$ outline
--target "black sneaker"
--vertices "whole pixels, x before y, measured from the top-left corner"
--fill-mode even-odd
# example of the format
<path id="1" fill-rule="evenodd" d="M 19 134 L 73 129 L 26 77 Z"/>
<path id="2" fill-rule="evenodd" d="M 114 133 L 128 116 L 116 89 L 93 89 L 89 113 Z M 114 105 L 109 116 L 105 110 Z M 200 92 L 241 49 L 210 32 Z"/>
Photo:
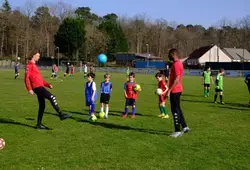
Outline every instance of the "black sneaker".
<path id="1" fill-rule="evenodd" d="M 35 129 L 36 128 L 37 129 L 45 129 L 47 128 L 43 125 L 41 123 L 40 125 L 36 125 Z"/>
<path id="2" fill-rule="evenodd" d="M 72 117 L 72 115 L 62 113 L 59 117 L 60 117 L 60 120 L 64 120 L 68 118 Z"/>
<path id="3" fill-rule="evenodd" d="M 37 124 L 35 128 L 37 129 L 44 130 L 52 130 L 52 129 L 47 127 L 42 124 L 38 125 Z"/>

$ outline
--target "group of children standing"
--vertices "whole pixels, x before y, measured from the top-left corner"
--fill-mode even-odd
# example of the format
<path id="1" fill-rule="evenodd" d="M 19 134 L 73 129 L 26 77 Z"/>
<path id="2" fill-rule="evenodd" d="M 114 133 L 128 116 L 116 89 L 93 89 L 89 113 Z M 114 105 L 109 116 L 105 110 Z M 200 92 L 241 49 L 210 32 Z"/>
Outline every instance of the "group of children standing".
<path id="1" fill-rule="evenodd" d="M 223 68 L 222 68 L 218 71 L 220 72 L 216 75 L 215 88 L 215 92 L 216 92 L 214 96 L 214 103 L 217 103 L 217 98 L 219 94 L 220 97 L 220 103 L 222 104 L 226 104 L 223 101 L 223 77 L 225 72 Z M 204 96 L 207 97 L 209 96 L 211 81 L 213 85 L 214 84 L 211 72 L 211 68 L 209 67 L 207 67 L 203 73 L 203 83 L 202 83 L 204 86 Z"/>
<path id="2" fill-rule="evenodd" d="M 133 119 L 135 118 L 136 110 L 136 102 L 138 91 L 135 91 L 134 88 L 136 85 L 135 78 L 135 74 L 131 72 L 128 76 L 128 80 L 124 85 L 124 95 L 126 99 L 125 106 L 125 110 L 123 116 L 125 119 L 128 115 L 128 107 L 132 105 L 132 114 L 131 118 Z M 94 82 L 95 76 L 96 75 L 92 72 L 88 73 L 87 76 L 88 81 L 85 85 L 85 92 L 86 106 L 89 107 L 89 114 L 92 116 L 96 115 L 95 114 L 95 104 L 98 98 L 98 94 L 96 86 L 96 83 Z M 104 76 L 104 81 L 101 83 L 100 88 L 100 93 L 101 93 L 100 97 L 100 101 L 101 105 L 100 112 L 104 112 L 104 106 L 105 108 L 105 116 L 103 116 L 107 119 L 108 118 L 109 108 L 109 103 L 111 95 L 112 89 L 112 83 L 110 82 L 111 76 L 107 72 Z"/>
<path id="3" fill-rule="evenodd" d="M 126 71 L 127 75 L 127 82 L 125 82 L 124 87 L 125 105 L 124 112 L 122 116 L 124 118 L 128 118 L 129 106 L 133 107 L 132 108 L 132 110 L 131 119 L 135 119 L 136 111 L 136 101 L 138 97 L 138 93 L 142 89 L 134 90 L 137 85 L 135 81 L 135 73 Z M 98 98 L 98 94 L 96 86 L 96 83 L 94 82 L 95 76 L 96 75 L 92 72 L 91 72 L 87 74 L 87 82 L 85 85 L 85 96 L 86 106 L 89 107 L 89 112 L 90 116 L 94 116 L 95 114 L 95 105 Z M 101 83 L 100 88 L 100 101 L 101 105 L 100 112 L 104 112 L 105 110 L 105 114 L 104 118 L 106 119 L 108 118 L 109 108 L 109 103 L 113 86 L 111 82 L 110 83 L 111 76 L 107 72 L 104 76 L 104 81 Z M 166 100 L 167 96 L 166 94 L 168 90 L 167 82 L 165 77 L 162 73 L 158 72 L 155 76 L 158 82 L 158 88 L 161 88 L 163 92 L 162 95 L 159 95 L 159 105 L 160 115 L 158 115 L 158 117 L 165 118 L 169 118 L 168 112 L 166 108 Z"/>

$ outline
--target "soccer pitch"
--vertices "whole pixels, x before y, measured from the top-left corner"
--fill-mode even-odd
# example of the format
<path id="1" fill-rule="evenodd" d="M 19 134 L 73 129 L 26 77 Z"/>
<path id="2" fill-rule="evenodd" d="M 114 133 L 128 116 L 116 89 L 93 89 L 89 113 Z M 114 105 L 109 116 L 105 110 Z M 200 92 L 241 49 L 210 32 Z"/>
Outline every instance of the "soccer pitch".
<path id="1" fill-rule="evenodd" d="M 113 90 L 110 103 L 109 120 L 99 120 L 93 124 L 88 121 L 88 111 L 85 106 L 84 93 L 84 87 L 86 80 L 83 79 L 83 74 L 77 73 L 74 80 L 68 77 L 63 81 L 49 79 L 50 71 L 42 71 L 43 77 L 55 87 L 51 91 L 57 98 L 58 103 L 62 110 L 73 115 L 72 119 L 60 121 L 48 100 L 42 123 L 54 130 L 37 130 L 33 128 L 36 124 L 38 105 L 37 98 L 28 94 L 25 88 L 22 71 L 18 79 L 14 80 L 13 70 L 0 69 L 0 75 L 1 86 L 0 91 L 0 137 L 6 140 L 6 147 L 0 151 L 0 169 L 42 169 L 46 170 L 65 169 L 89 169 L 93 170 L 102 169 L 164 169 L 250 169 L 250 163 L 250 110 L 247 106 L 249 95 L 243 78 L 231 78 L 225 77 L 224 82 L 225 91 L 224 96 L 225 105 L 213 104 L 214 87 L 212 85 L 210 97 L 203 97 L 202 77 L 184 77 L 184 92 L 182 98 L 182 107 L 188 125 L 191 129 L 190 133 L 185 134 L 179 138 L 174 139 L 167 137 L 174 130 L 172 115 L 167 119 L 161 119 L 157 117 L 159 113 L 157 104 L 158 98 L 154 94 L 154 90 L 158 87 L 154 75 L 136 75 L 136 82 L 141 85 L 142 89 L 137 102 L 137 115 L 135 120 L 121 118 L 124 108 L 124 100 L 123 85 L 126 79 L 125 74 L 112 74 L 111 81 L 113 85 Z M 97 73 L 96 81 L 98 89 L 105 73 Z M 99 100 L 95 112 L 99 112 L 100 105 Z M 170 113 L 170 107 L 168 103 L 167 108 Z"/>

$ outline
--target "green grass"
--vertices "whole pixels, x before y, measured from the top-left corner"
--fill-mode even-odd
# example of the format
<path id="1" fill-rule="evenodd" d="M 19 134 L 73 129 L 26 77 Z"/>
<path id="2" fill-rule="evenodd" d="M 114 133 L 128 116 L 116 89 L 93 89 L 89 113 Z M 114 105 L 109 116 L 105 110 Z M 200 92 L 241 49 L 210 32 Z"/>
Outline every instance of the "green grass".
<path id="1" fill-rule="evenodd" d="M 54 88 L 51 92 L 56 95 L 59 105 L 65 112 L 72 113 L 74 118 L 60 122 L 50 103 L 46 100 L 46 112 L 44 116 L 43 123 L 54 130 L 48 131 L 42 131 L 32 128 L 36 123 L 38 105 L 36 96 L 29 96 L 23 83 L 23 72 L 17 80 L 13 80 L 13 70 L 6 70 L 0 69 L 0 76 L 0 136 L 6 140 L 6 147 L 0 151 L 0 169 L 42 169 L 46 170 L 65 169 L 144 169 L 235 169 L 250 169 L 250 110 L 247 106 L 249 95 L 242 78 L 225 78 L 224 84 L 225 88 L 225 94 L 224 98 L 226 105 L 212 104 L 214 89 L 209 98 L 204 98 L 200 77 L 184 77 L 184 93 L 182 97 L 182 106 L 186 120 L 192 131 L 180 138 L 174 139 L 167 137 L 173 130 L 173 119 L 162 120 L 158 118 L 157 98 L 153 93 L 157 83 L 152 75 L 137 75 L 136 78 L 143 90 L 139 96 L 137 107 L 138 114 L 135 120 L 123 119 L 120 116 L 124 109 L 123 84 L 125 80 L 124 74 L 112 74 L 113 91 L 111 102 L 110 115 L 108 120 L 99 120 L 94 124 L 89 123 L 84 98 L 84 82 L 82 73 L 77 74 L 75 80 L 68 79 L 62 82 L 53 80 L 49 80 L 50 72 L 42 72 L 46 79 L 53 84 Z M 102 79 L 103 73 L 98 73 L 96 80 L 98 87 Z M 96 109 L 99 110 L 99 102 Z"/>

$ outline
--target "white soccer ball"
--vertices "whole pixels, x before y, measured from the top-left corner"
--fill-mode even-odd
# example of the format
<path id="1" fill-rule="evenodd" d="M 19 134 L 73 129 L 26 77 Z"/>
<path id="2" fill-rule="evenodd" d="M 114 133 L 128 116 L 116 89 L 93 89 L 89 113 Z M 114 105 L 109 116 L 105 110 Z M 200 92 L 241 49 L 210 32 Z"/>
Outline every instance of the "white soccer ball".
<path id="1" fill-rule="evenodd" d="M 155 93 L 158 95 L 161 95 L 163 93 L 162 89 L 158 88 Z"/>
<path id="2" fill-rule="evenodd" d="M 5 143 L 4 139 L 0 138 L 0 150 L 4 148 L 5 147 Z"/>
<path id="3" fill-rule="evenodd" d="M 20 57 L 17 57 L 17 60 L 20 60 Z"/>

